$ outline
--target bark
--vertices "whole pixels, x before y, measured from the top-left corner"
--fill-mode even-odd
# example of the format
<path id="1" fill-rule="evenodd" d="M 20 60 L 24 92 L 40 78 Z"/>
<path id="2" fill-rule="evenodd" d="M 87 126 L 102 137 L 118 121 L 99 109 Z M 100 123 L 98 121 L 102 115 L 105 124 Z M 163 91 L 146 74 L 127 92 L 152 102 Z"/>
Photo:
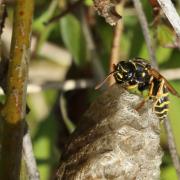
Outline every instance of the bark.
<path id="1" fill-rule="evenodd" d="M 159 134 L 159 121 L 155 114 L 152 111 L 152 102 L 148 101 L 138 113 L 135 109 L 142 99 L 142 98 L 137 95 L 130 93 L 120 86 L 116 84 L 112 86 L 92 104 L 82 118 L 75 132 L 73 133 L 62 154 L 61 163 L 57 175 L 58 179 L 69 180 L 98 179 L 126 179 L 130 180 L 133 179 L 152 180 L 159 179 L 160 175 L 160 168 L 162 153 L 159 143 L 160 139 Z"/>
<path id="2" fill-rule="evenodd" d="M 24 122 L 26 111 L 26 91 L 28 75 L 28 66 L 30 54 L 29 51 L 30 45 L 31 29 L 31 25 L 33 13 L 33 6 L 34 8 L 33 0 L 17 0 L 15 4 L 13 31 L 11 46 L 10 56 L 10 60 L 8 66 L 8 70 L 6 79 L 7 81 L 5 89 L 6 100 L 0 112 L 0 116 L 2 121 L 3 130 L 2 128 L 2 146 L 0 156 L 0 179 L 4 180 L 7 179 L 15 180 L 20 178 L 20 169 L 22 149 L 22 143 L 25 126 L 24 127 Z"/>

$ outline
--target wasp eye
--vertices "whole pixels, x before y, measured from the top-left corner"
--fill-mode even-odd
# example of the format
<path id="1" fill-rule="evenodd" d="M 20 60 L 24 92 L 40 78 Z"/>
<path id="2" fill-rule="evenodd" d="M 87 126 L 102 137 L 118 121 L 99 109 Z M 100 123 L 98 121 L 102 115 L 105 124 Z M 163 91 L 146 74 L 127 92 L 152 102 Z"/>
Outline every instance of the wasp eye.
<path id="1" fill-rule="evenodd" d="M 133 77 L 133 73 L 132 72 L 128 72 L 124 74 L 124 76 L 125 80 L 129 80 Z"/>
<path id="2" fill-rule="evenodd" d="M 131 72 L 128 73 L 128 78 L 131 78 L 133 75 L 133 73 Z"/>

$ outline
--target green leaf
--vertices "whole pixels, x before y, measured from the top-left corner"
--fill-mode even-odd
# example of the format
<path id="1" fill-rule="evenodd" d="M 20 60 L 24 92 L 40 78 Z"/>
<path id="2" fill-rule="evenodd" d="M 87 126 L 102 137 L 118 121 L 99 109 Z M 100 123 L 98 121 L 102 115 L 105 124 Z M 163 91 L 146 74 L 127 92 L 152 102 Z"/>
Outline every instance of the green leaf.
<path id="1" fill-rule="evenodd" d="M 80 23 L 76 17 L 72 15 L 68 14 L 70 15 L 67 15 L 60 20 L 60 28 L 63 41 L 65 45 L 72 55 L 74 59 L 76 64 L 78 65 L 82 65 L 84 62 L 86 58 L 85 59 L 86 51 L 85 40 L 83 34 Z"/>

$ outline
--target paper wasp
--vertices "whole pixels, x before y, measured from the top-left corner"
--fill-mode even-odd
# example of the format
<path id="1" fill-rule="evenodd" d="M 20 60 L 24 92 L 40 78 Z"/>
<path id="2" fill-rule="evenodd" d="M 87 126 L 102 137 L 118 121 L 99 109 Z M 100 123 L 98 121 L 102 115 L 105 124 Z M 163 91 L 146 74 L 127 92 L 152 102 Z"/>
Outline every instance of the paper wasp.
<path id="1" fill-rule="evenodd" d="M 169 83 L 157 70 L 152 67 L 150 63 L 149 63 L 143 59 L 139 58 L 133 58 L 135 59 L 125 61 L 121 61 L 116 65 L 114 65 L 113 69 L 114 69 L 105 79 L 104 81 L 97 86 L 96 85 L 96 89 L 103 85 L 107 78 L 113 75 L 115 79 L 116 83 L 123 84 L 129 89 L 137 87 L 140 92 L 143 92 L 144 90 L 148 90 L 148 98 L 153 100 L 154 104 L 153 105 L 153 110 L 159 118 L 161 120 L 167 116 L 169 100 L 168 99 L 168 94 L 169 92 L 174 95 L 178 97 L 180 97 L 178 93 Z M 144 101 L 138 106 L 137 110 L 141 107 L 142 107 L 145 101 Z"/>

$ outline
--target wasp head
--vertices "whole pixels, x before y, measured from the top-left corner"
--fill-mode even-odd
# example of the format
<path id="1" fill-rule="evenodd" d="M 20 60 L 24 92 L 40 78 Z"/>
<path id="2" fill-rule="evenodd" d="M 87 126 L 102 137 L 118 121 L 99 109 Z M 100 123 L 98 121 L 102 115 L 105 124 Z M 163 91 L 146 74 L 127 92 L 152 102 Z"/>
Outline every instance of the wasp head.
<path id="1" fill-rule="evenodd" d="M 117 83 L 123 83 L 131 81 L 134 77 L 135 75 L 136 69 L 134 64 L 130 61 L 121 61 L 116 65 L 114 65 L 114 74 L 113 74 L 115 79 Z"/>

